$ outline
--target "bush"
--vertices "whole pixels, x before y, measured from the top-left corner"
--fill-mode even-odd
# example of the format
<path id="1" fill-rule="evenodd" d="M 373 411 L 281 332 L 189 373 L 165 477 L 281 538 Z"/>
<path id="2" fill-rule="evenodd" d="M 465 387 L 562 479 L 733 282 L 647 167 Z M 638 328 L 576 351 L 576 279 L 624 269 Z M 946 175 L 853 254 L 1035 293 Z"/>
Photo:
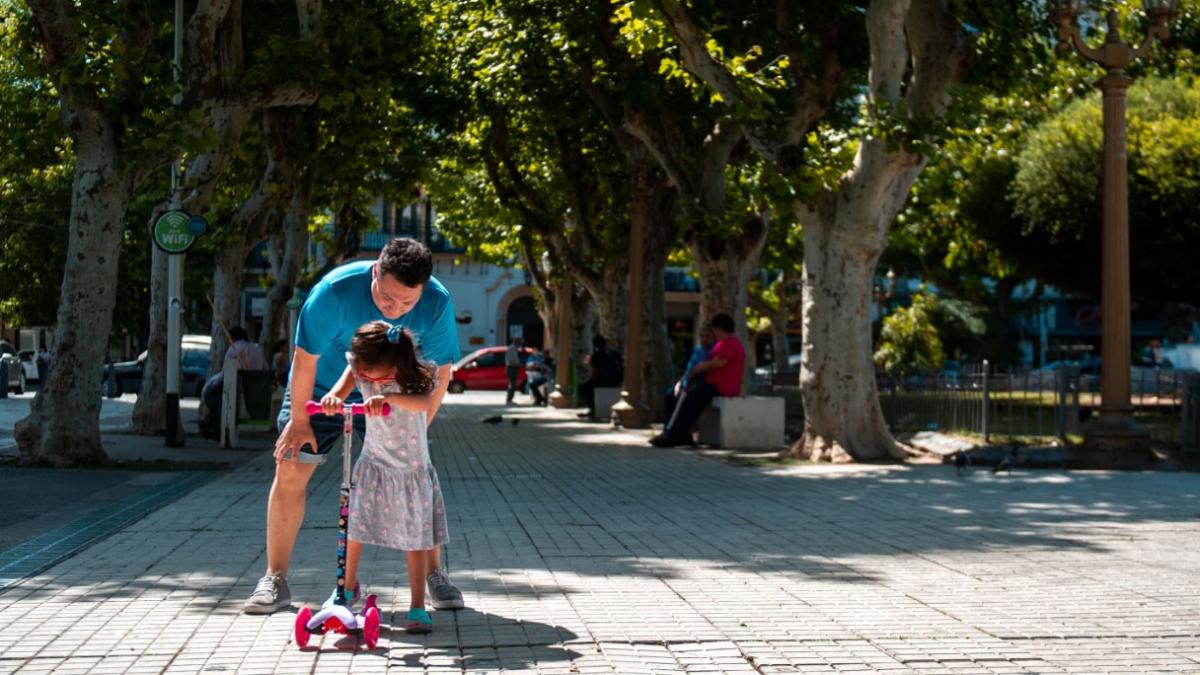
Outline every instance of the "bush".
<path id="1" fill-rule="evenodd" d="M 937 310 L 937 298 L 924 291 L 914 294 L 911 306 L 896 309 L 883 320 L 880 336 L 880 346 L 874 357 L 875 363 L 890 374 L 903 380 L 912 373 L 936 370 L 942 366 L 944 359 L 943 346 L 932 320 L 932 314 Z"/>

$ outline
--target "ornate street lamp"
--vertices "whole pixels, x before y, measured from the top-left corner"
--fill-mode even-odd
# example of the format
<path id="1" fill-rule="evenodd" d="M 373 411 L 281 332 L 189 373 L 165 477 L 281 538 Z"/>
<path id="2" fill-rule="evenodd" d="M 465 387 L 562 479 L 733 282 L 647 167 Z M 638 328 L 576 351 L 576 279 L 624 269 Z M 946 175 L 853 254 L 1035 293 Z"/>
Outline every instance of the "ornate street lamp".
<path id="1" fill-rule="evenodd" d="M 554 282 L 554 286 L 557 308 L 550 308 L 553 312 L 553 319 L 556 323 L 554 354 L 556 366 L 556 378 L 554 390 L 549 397 L 549 403 L 559 409 L 573 406 L 573 399 L 569 391 L 570 345 L 572 316 L 571 311 L 573 288 L 572 279 L 565 277 Z M 548 280 L 553 270 L 550 253 L 547 251 L 542 254 L 541 265 L 544 274 Z"/>
<path id="2" fill-rule="evenodd" d="M 1121 41 L 1117 12 L 1109 11 L 1106 16 L 1107 32 L 1103 47 L 1091 47 L 1082 40 L 1077 20 L 1087 4 L 1081 0 L 1051 0 L 1050 18 L 1057 28 L 1058 49 L 1061 54 L 1072 45 L 1081 56 L 1105 68 L 1107 74 L 1096 83 L 1102 92 L 1104 136 L 1102 267 L 1102 332 L 1101 409 L 1099 418 L 1085 431 L 1085 446 L 1090 454 L 1084 461 L 1112 466 L 1141 464 L 1148 456 L 1149 435 L 1133 418 L 1130 397 L 1131 361 L 1128 195 L 1125 104 L 1126 92 L 1132 81 L 1124 71 L 1128 65 L 1148 52 L 1155 42 L 1168 38 L 1176 0 L 1144 0 L 1143 6 L 1152 23 L 1141 45 L 1134 47 Z"/>

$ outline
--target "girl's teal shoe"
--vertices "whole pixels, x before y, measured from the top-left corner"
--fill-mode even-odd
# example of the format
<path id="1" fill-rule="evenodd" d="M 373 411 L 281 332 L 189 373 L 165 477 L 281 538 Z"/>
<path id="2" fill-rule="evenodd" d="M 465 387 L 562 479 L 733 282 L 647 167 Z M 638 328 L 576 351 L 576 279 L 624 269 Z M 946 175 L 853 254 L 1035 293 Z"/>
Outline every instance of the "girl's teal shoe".
<path id="1" fill-rule="evenodd" d="M 348 607 L 352 607 L 360 598 L 360 585 L 356 583 L 352 592 L 347 590 L 340 590 L 344 600 L 343 604 Z M 328 607 L 337 604 L 339 589 L 335 588 L 331 593 L 330 597 L 323 603 L 322 608 Z"/>
<path id="2" fill-rule="evenodd" d="M 427 634 L 432 632 L 433 626 L 432 619 L 426 610 L 422 608 L 411 608 L 407 615 L 406 632 L 410 634 Z"/>

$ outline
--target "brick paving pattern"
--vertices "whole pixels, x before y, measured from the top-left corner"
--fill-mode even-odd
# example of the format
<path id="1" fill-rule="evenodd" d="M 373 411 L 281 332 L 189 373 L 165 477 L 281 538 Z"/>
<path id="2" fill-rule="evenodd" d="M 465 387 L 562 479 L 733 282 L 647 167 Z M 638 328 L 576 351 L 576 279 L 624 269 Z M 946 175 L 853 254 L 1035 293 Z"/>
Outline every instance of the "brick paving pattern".
<path id="1" fill-rule="evenodd" d="M 258 618 L 239 611 L 263 569 L 265 504 L 273 467 L 267 454 L 222 476 L 77 555 L 0 593 L 0 673 L 273 673 L 492 672 L 583 673 L 780 673 L 848 671 L 938 673 L 1200 672 L 1200 480 L 1193 474 L 1024 472 L 995 476 L 983 470 L 961 478 L 945 467 L 742 467 L 679 450 L 654 450 L 641 435 L 577 421 L 567 412 L 497 406 L 503 394 L 453 395 L 432 433 L 433 451 L 448 503 L 452 543 L 447 552 L 453 576 L 464 592 L 469 610 L 434 613 L 435 631 L 427 637 L 407 636 L 400 628 L 408 600 L 402 553 L 368 547 L 363 562 L 364 583 L 382 599 L 385 627 L 379 647 L 369 653 L 350 638 L 326 635 L 299 651 L 291 640 L 293 612 Z M 290 575 L 294 602 L 316 605 L 329 595 L 338 469 L 326 465 L 316 475 Z M 494 412 L 523 418 L 520 425 L 479 423 Z"/>

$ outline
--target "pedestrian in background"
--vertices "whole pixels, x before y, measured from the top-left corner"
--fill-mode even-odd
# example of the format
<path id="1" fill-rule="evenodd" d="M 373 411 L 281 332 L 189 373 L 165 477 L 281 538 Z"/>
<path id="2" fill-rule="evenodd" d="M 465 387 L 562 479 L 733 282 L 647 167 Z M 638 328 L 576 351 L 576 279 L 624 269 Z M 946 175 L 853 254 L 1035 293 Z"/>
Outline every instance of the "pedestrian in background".
<path id="1" fill-rule="evenodd" d="M 523 363 L 521 356 L 521 349 L 523 345 L 523 339 L 520 337 L 515 337 L 511 341 L 506 352 L 505 362 L 508 384 L 506 405 L 514 405 L 514 397 L 518 387 L 519 374 Z"/>
<path id="2" fill-rule="evenodd" d="M 545 407 L 548 402 L 547 381 L 545 361 L 543 354 L 538 348 L 534 347 L 525 364 L 525 368 L 527 376 L 527 384 L 530 394 L 534 397 L 534 405 Z"/>

